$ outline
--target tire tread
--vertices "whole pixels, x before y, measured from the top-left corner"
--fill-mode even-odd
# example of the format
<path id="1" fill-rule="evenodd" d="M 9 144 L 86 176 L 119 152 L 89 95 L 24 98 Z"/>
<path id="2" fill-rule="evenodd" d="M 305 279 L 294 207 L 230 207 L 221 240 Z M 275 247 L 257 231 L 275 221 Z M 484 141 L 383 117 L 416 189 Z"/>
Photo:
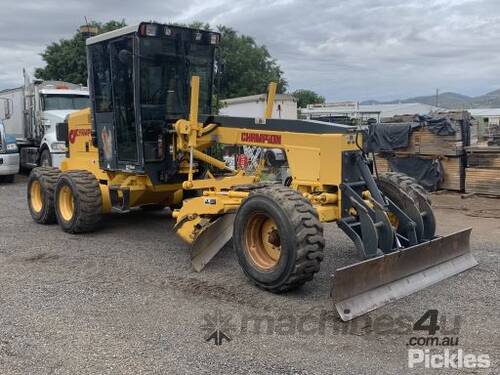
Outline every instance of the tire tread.
<path id="1" fill-rule="evenodd" d="M 323 227 L 319 219 L 318 213 L 307 199 L 300 193 L 288 187 L 277 184 L 264 184 L 252 185 L 248 190 L 250 192 L 249 197 L 259 194 L 269 197 L 279 204 L 287 215 L 291 222 L 295 231 L 297 244 L 297 255 L 293 269 L 289 274 L 285 281 L 276 286 L 271 286 L 260 283 L 255 280 L 252 280 L 258 287 L 274 293 L 281 293 L 298 288 L 306 282 L 312 280 L 314 276 L 320 269 L 320 264 L 324 257 L 323 253 L 325 242 L 323 236 Z"/>

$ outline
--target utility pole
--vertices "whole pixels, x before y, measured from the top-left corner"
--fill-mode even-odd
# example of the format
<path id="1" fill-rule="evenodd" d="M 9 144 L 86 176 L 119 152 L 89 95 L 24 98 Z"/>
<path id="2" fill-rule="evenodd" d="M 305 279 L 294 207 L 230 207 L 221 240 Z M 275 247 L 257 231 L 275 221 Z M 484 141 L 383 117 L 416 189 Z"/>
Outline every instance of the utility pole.
<path id="1" fill-rule="evenodd" d="M 439 101 L 439 90 L 437 87 L 436 91 L 435 100 L 435 106 L 438 107 Z"/>

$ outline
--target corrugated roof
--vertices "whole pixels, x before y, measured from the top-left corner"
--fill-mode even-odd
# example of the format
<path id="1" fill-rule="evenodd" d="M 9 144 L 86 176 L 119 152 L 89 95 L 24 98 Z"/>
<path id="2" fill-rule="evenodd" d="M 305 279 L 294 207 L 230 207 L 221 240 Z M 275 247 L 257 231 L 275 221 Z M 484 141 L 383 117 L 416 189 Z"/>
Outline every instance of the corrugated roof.
<path id="1" fill-rule="evenodd" d="M 496 117 L 500 117 L 500 108 L 477 108 L 475 109 L 471 109 L 467 110 L 471 113 L 472 116 L 478 116 L 489 117 L 487 116 Z"/>

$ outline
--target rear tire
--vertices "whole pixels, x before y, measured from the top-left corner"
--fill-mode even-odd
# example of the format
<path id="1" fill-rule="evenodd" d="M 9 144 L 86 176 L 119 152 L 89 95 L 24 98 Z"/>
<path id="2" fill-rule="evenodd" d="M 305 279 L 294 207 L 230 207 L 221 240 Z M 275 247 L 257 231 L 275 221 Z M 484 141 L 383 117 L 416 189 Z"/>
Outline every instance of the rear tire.
<path id="1" fill-rule="evenodd" d="M 27 186 L 27 193 L 28 207 L 31 215 L 35 222 L 42 224 L 52 224 L 56 222 L 56 218 L 54 206 L 54 192 L 55 186 L 61 172 L 58 168 L 46 167 L 37 167 L 32 170 L 29 176 Z"/>
<path id="2" fill-rule="evenodd" d="M 271 185 L 251 190 L 249 195 L 238 210 L 234 223 L 233 244 L 239 263 L 247 277 L 261 288 L 276 293 L 292 290 L 313 279 L 314 274 L 319 271 L 324 249 L 323 227 L 319 220 L 317 213 L 309 201 L 296 191 L 280 185 Z"/>
<path id="3" fill-rule="evenodd" d="M 55 210 L 58 223 L 65 232 L 76 234 L 94 231 L 99 223 L 102 215 L 102 198 L 98 180 L 92 173 L 82 170 L 74 170 L 63 173 L 59 178 L 55 190 Z"/>

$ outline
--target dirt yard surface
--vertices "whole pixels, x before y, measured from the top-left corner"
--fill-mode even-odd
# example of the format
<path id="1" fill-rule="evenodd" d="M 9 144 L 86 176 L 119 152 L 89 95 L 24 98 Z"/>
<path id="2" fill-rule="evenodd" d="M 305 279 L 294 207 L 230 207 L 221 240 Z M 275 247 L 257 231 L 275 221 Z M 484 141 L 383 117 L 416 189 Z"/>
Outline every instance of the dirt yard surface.
<path id="1" fill-rule="evenodd" d="M 470 369 L 470 373 L 498 374 L 500 370 L 500 248 L 500 200 L 476 197 L 462 199 L 460 194 L 439 194 L 432 197 L 439 225 L 438 233 L 446 234 L 469 226 L 473 228 L 471 245 L 479 266 L 377 310 L 348 324 L 339 321 L 329 297 L 330 276 L 336 268 L 359 260 L 353 244 L 335 225 L 326 225 L 326 253 L 321 272 L 312 281 L 293 293 L 275 295 L 261 291 L 248 282 L 238 265 L 231 246 L 226 246 L 201 274 L 191 270 L 189 248 L 172 232 L 173 222 L 167 210 L 155 213 L 138 211 L 125 215 L 106 216 L 100 231 L 84 235 L 67 235 L 57 225 L 45 226 L 34 224 L 25 202 L 26 177 L 18 176 L 15 184 L 0 184 L 0 374 L 90 374 L 193 373 L 270 374 L 359 374 L 446 373 L 444 369 L 424 370 L 422 362 L 413 370 L 408 369 L 408 350 L 420 349 L 443 354 L 445 350 L 475 355 L 488 354 L 491 363 L 488 369 Z M 409 345 L 412 337 L 427 337 L 426 331 L 413 331 L 413 324 L 428 310 L 438 310 L 439 329 L 433 337 L 458 339 L 458 345 L 449 347 Z"/>

